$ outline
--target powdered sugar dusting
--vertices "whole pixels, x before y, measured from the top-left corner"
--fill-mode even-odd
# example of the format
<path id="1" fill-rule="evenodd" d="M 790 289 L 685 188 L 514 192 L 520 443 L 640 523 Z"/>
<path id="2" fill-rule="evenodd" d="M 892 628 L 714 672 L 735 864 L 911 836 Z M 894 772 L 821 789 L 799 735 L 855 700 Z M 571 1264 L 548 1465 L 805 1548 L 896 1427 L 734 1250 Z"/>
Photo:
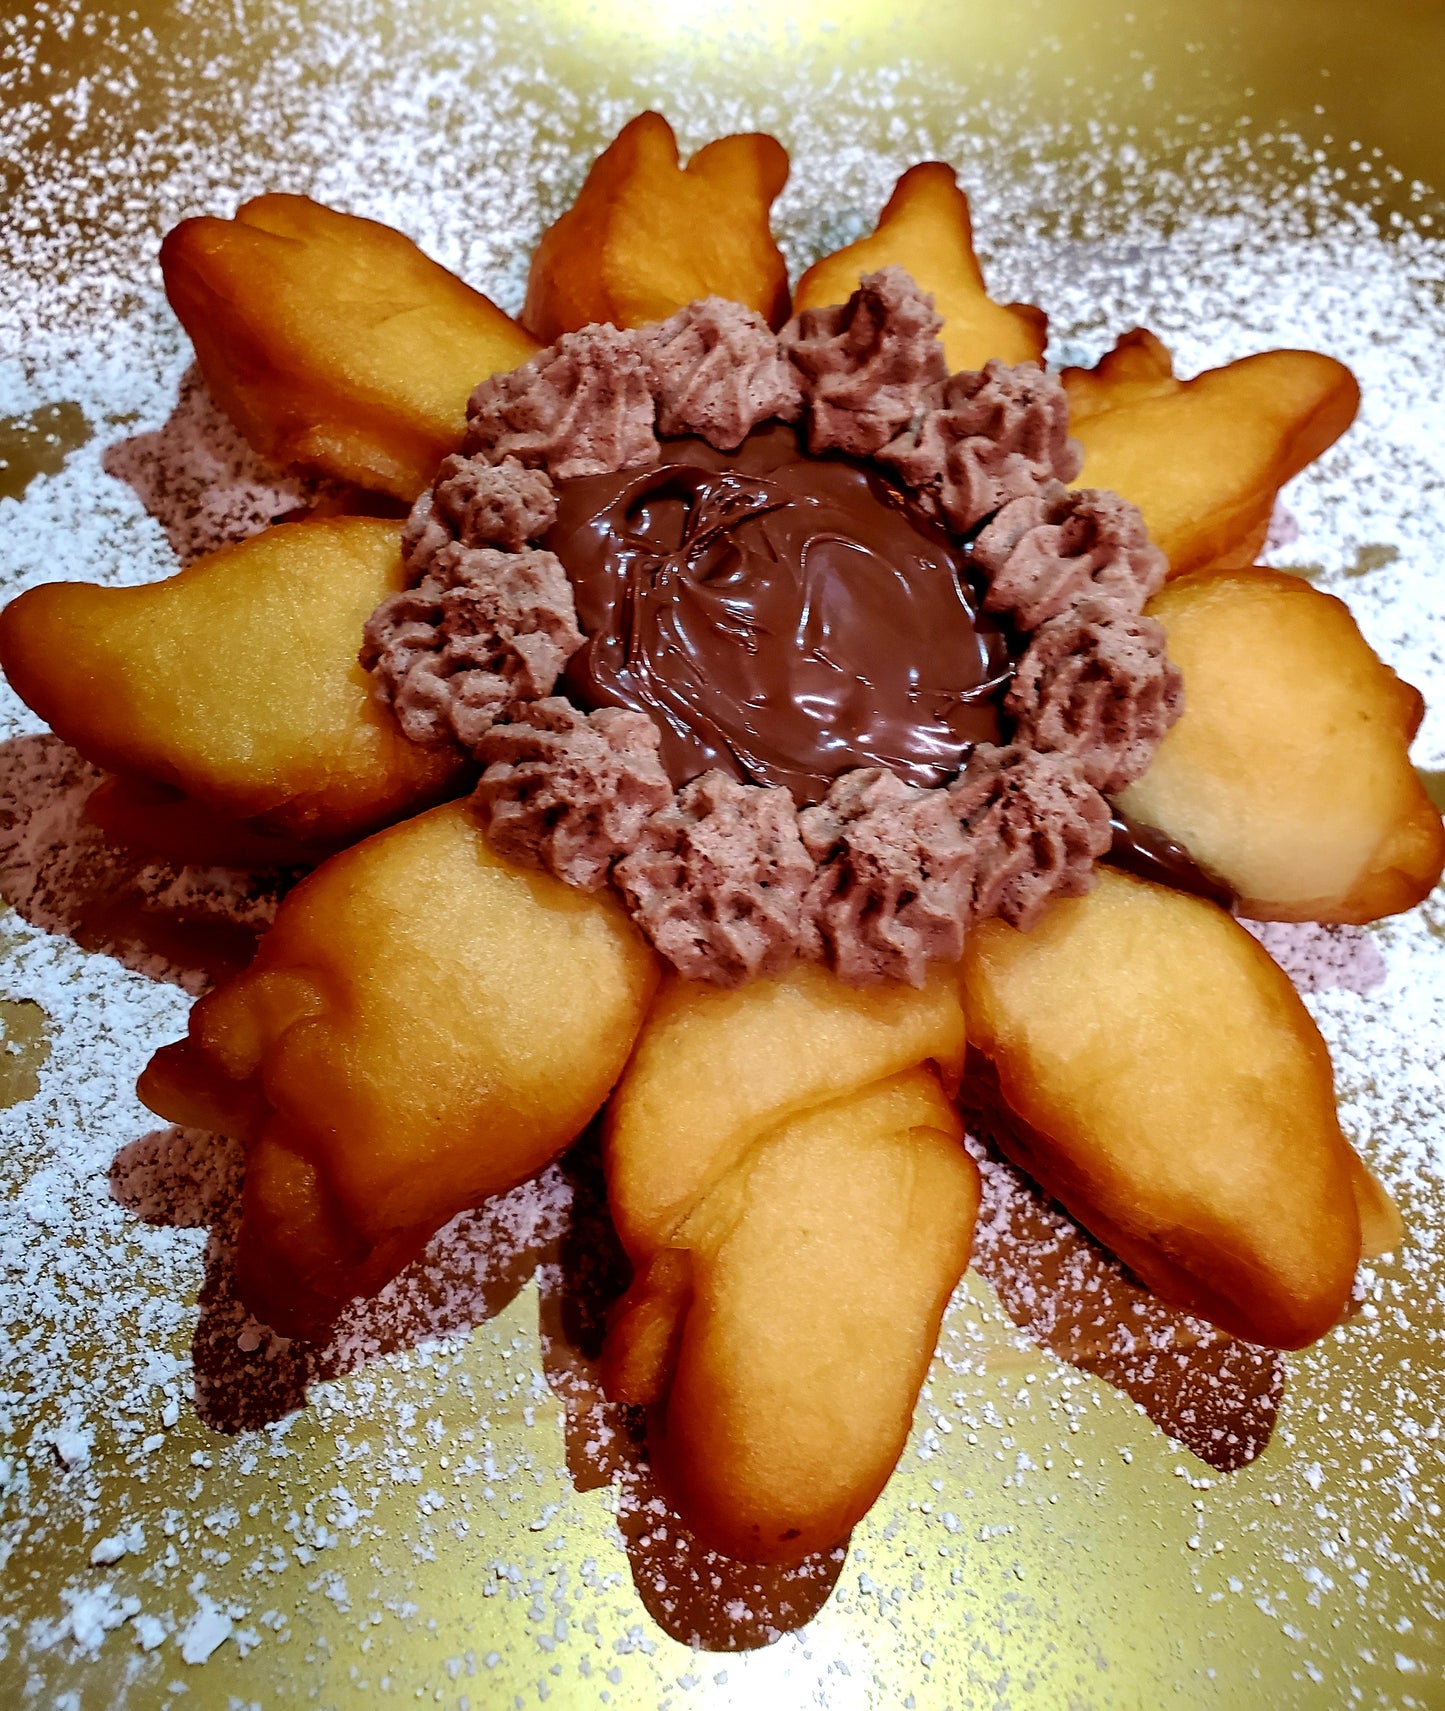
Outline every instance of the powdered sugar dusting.
<path id="1" fill-rule="evenodd" d="M 1438 1395 L 1445 1140 L 1439 1097 L 1445 1029 L 1445 903 L 1361 932 L 1271 928 L 1260 935 L 1297 978 L 1332 1048 L 1345 1127 L 1402 1203 L 1411 1237 L 1400 1255 L 1364 1268 L 1355 1320 L 1288 1366 L 1282 1410 L 1268 1451 L 1224 1478 L 1171 1444 L 1107 1386 L 1039 1352 L 974 1275 L 954 1303 L 908 1457 L 847 1554 L 778 1585 L 699 1563 L 638 1471 L 628 1423 L 590 1390 L 578 1278 L 601 1259 L 575 1175 L 562 1170 L 453 1225 L 381 1301 L 347 1315 L 329 1351 L 282 1345 L 240 1313 L 226 1286 L 238 1160 L 210 1137 L 158 1129 L 130 1091 L 151 1048 L 183 1031 L 189 993 L 245 955 L 283 883 L 135 864 L 93 842 L 79 809 L 91 775 L 2 690 L 4 996 L 43 1007 L 52 1045 L 33 1098 L 0 1114 L 0 1697 L 14 1702 L 140 1704 L 264 1702 L 302 1680 L 363 1705 L 390 1691 L 451 1705 L 657 1703 L 1076 1702 L 1428 1705 L 1440 1697 L 1442 1624 Z M 683 51 L 616 67 L 606 96 L 570 87 L 564 46 L 469 13 L 464 35 L 354 0 L 309 25 L 283 3 L 255 21 L 267 52 L 241 55 L 227 23 L 195 9 L 166 41 L 59 4 L 0 19 L 11 61 L 0 161 L 22 162 L 0 234 L 0 418 L 73 404 L 95 434 L 0 510 L 0 574 L 8 591 L 64 574 L 120 583 L 165 575 L 207 536 L 181 526 L 202 485 L 161 523 L 101 464 L 107 449 L 164 430 L 191 358 L 162 301 L 153 258 L 166 226 L 266 189 L 295 189 L 386 220 L 514 309 L 536 234 L 571 199 L 591 148 L 641 105 L 669 110 L 688 148 L 733 128 L 774 129 L 794 155 L 778 226 L 794 267 L 864 229 L 904 165 L 942 155 L 962 170 L 994 290 L 1049 309 L 1055 361 L 1089 361 L 1136 322 L 1164 337 L 1184 374 L 1275 343 L 1314 346 L 1351 363 L 1364 386 L 1360 424 L 1293 487 L 1269 552 L 1349 601 L 1370 640 L 1431 702 L 1416 761 L 1445 767 L 1445 668 L 1438 544 L 1445 532 L 1444 246 L 1427 225 L 1373 216 L 1388 164 L 1192 121 L 1158 151 L 1119 131 L 1029 127 L 998 90 L 952 88 L 925 67 L 864 74 L 835 58 L 773 93 L 717 55 L 702 80 Z M 250 498 L 218 522 L 242 532 L 297 490 L 291 477 L 215 453 Z M 1119 1611 L 1157 1612 L 1171 1654 L 1137 1664 Z M 45 72 L 70 35 L 88 43 L 84 77 Z M 193 393 L 192 445 L 216 445 Z M 687 1640 L 749 1648 L 726 1658 L 692 1651 Z"/>

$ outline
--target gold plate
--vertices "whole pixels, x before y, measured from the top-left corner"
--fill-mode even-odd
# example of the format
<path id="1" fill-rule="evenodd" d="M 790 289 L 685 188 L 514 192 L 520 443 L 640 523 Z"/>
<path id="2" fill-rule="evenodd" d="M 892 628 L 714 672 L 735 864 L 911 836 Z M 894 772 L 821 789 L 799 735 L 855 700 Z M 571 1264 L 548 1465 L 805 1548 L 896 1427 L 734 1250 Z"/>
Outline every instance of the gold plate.
<path id="1" fill-rule="evenodd" d="M 75 816 L 88 776 L 7 694 L 0 775 L 4 953 L 0 1111 L 0 1704 L 362 1706 L 387 1699 L 453 1706 L 1155 1707 L 1438 1706 L 1445 1702 L 1445 1494 L 1435 1397 L 1441 1384 L 1445 904 L 1329 943 L 1344 976 L 1309 999 L 1334 1052 L 1346 1128 L 1402 1201 L 1410 1245 L 1364 1271 L 1357 1317 L 1287 1366 L 1285 1401 L 1269 1449 L 1235 1473 L 1216 1473 L 1154 1427 L 1122 1394 L 1030 1342 L 975 1272 L 958 1294 L 903 1463 L 841 1564 L 794 1581 L 703 1583 L 664 1512 L 619 1517 L 607 1467 L 628 1453 L 617 1419 L 587 1414 L 576 1283 L 596 1249 L 586 1156 L 462 1224 L 377 1308 L 357 1309 L 324 1362 L 269 1344 L 228 1295 L 225 1209 L 236 1185 L 233 1153 L 156 1129 L 128 1091 L 149 1050 L 181 1031 L 189 989 L 243 955 L 268 900 L 106 859 Z M 1040 302 L 1053 316 L 1054 360 L 1090 359 L 1137 320 L 1166 336 L 1189 370 L 1273 344 L 1312 344 L 1355 366 L 1367 397 L 1361 425 L 1287 496 L 1301 534 L 1274 553 L 1349 600 L 1382 655 L 1445 707 L 1439 397 L 1445 394 L 1443 243 L 1445 9 L 1404 3 L 1011 4 L 548 4 L 175 8 L 145 1 L 133 8 L 37 6 L 0 20 L 0 563 L 7 589 L 60 574 L 129 581 L 166 572 L 165 538 L 99 464 L 102 448 L 161 426 L 187 359 L 153 266 L 160 236 L 177 218 L 285 187 L 388 220 L 513 308 L 538 231 L 568 203 L 594 150 L 636 109 L 667 111 L 688 148 L 732 128 L 774 130 L 795 161 L 778 226 L 795 268 L 870 222 L 901 167 L 938 154 L 960 167 L 995 295 Z M 1415 754 L 1439 785 L 1445 720 L 1433 710 Z"/>

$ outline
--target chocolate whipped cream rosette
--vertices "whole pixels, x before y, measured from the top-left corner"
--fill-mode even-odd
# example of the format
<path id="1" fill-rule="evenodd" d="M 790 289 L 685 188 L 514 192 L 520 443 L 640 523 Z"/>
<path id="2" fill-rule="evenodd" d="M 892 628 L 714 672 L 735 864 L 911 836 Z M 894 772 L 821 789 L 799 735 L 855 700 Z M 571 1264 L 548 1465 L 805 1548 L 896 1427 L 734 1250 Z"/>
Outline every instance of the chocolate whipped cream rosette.
<path id="1" fill-rule="evenodd" d="M 1161 625 L 1141 613 L 1168 570 L 1135 508 L 1113 495 L 1064 487 L 1081 468 L 1060 384 L 1032 365 L 948 375 L 933 301 L 896 266 L 866 277 L 846 305 L 806 311 L 775 335 L 755 311 L 711 297 L 631 333 L 597 324 L 565 336 L 519 369 L 484 382 L 471 399 L 467 443 L 415 506 L 404 541 L 412 588 L 387 600 L 368 623 L 362 659 L 409 737 L 458 743 L 485 766 L 476 794 L 498 851 L 589 890 L 611 883 L 656 950 L 684 976 L 732 987 L 803 957 L 825 960 L 849 982 L 923 981 L 929 962 L 959 959 L 969 924 L 996 916 L 1026 928 L 1052 898 L 1083 894 L 1112 839 L 1106 799 L 1140 778 L 1183 703 Z"/>

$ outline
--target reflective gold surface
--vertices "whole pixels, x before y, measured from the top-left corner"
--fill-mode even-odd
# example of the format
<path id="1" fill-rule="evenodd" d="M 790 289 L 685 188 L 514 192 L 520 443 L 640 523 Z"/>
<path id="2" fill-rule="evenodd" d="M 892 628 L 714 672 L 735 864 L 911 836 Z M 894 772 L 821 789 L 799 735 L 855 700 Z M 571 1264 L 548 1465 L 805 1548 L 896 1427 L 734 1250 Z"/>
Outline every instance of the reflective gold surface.
<path id="1" fill-rule="evenodd" d="M 25 1374 L 13 1373 L 3 1515 L 13 1551 L 3 1569 L 0 1702 L 98 1705 L 372 1705 L 385 1697 L 449 1705 L 966 1707 L 1439 1705 L 1445 1701 L 1440 1444 L 1427 1399 L 1440 1388 L 1445 1282 L 1440 1254 L 1439 1039 L 1418 1038 L 1414 1092 L 1379 1091 L 1366 1029 L 1426 1029 L 1440 1010 L 1407 1003 L 1397 980 L 1369 1001 L 1328 994 L 1323 1005 L 1352 1134 L 1375 1161 L 1436 1157 L 1395 1175 L 1415 1251 L 1376 1267 L 1361 1317 L 1290 1363 L 1284 1407 L 1271 1448 L 1248 1468 L 1221 1476 L 1169 1441 L 1118 1392 L 1055 1361 L 1017 1332 L 976 1273 L 952 1311 L 908 1452 L 816 1616 L 764 1647 L 765 1595 L 705 1617 L 714 1654 L 680 1643 L 667 1609 L 695 1594 L 664 1538 L 623 1546 L 605 1473 L 611 1451 L 565 1430 L 567 1241 L 521 1242 L 516 1264 L 484 1292 L 494 1318 L 314 1382 L 306 1408 L 258 1431 L 227 1434 L 203 1423 L 188 1395 L 192 1315 L 142 1324 L 85 1301 L 95 1352 L 126 1338 L 175 1357 L 175 1420 L 154 1444 L 97 1405 L 90 1499 L 45 1447 L 54 1404 L 25 1406 Z M 0 160 L 14 220 L 36 219 L 61 268 L 82 271 L 120 228 L 159 231 L 204 204 L 223 212 L 270 171 L 296 189 L 349 137 L 271 133 L 246 105 L 264 70 L 324 86 L 358 57 L 446 33 L 457 78 L 485 104 L 495 67 L 525 62 L 531 117 L 505 158 L 477 163 L 480 197 L 564 147 L 569 164 L 473 255 L 463 212 L 436 216 L 451 261 L 510 303 L 541 219 L 562 208 L 618 113 L 655 99 L 695 146 L 716 101 L 831 159 L 880 148 L 921 159 L 962 126 L 998 170 L 1010 164 L 1039 229 L 1088 248 L 1108 239 L 1111 201 L 1125 181 L 1228 212 L 1231 190 L 1286 198 L 1295 184 L 1332 177 L 1380 230 L 1440 231 L 1445 129 L 1438 103 L 1445 6 L 1347 3 L 1092 5 L 665 4 L 482 7 L 431 0 L 392 14 L 349 12 L 319 38 L 289 9 L 257 5 L 44 12 L 0 23 L 7 106 L 26 113 L 26 148 Z M 173 1632 L 148 1652 L 125 1623 L 92 1648 L 29 1626 L 60 1617 L 66 1589 L 100 1583 L 181 1620 L 207 1600 L 232 1611 L 228 1634 L 204 1663 L 188 1663 Z M 12 961 L 1 1021 L 15 1042 L 0 1094 L 24 1101 L 38 1076 L 86 1078 L 93 1053 L 143 1052 L 175 1031 L 175 1006 L 151 1016 L 155 1040 L 68 1039 L 49 1060 L 26 987 L 34 963 Z M 796 264 L 873 217 L 863 192 L 834 208 L 800 172 L 781 213 Z M 1393 971 L 1439 966 L 1445 911 L 1438 892 L 1419 918 L 1377 932 Z M 199 1235 L 184 1264 L 222 1351 L 234 1345 L 220 1254 L 203 1267 Z M 0 426 L 0 458 L 38 478 L 58 468 L 26 407 Z M 205 1419 L 247 1418 L 251 1366 L 211 1366 Z M 1100 174 L 1098 198 L 1047 199 L 1085 145 L 1089 156 L 1134 151 Z M 3 351 L 62 412 L 40 423 L 75 448 L 74 408 L 26 350 Z M 92 1568 L 95 1543 L 139 1519 L 147 1548 Z M 834 81 L 847 85 L 847 131 L 805 135 Z M 118 319 L 155 294 L 140 278 L 115 286 Z M 1010 266 L 1006 218 L 982 231 L 1001 269 Z M 141 1145 L 136 1111 L 117 1118 L 113 1150 Z M 825 1590 L 826 1576 L 792 1592 L 793 1623 Z M 321 178 L 315 188 L 362 206 L 377 180 L 341 192 Z M 75 326 L 75 343 L 104 346 L 103 328 Z M 126 140 L 145 131 L 163 140 L 137 157 Z M 98 436 L 123 436 L 124 400 Z M 174 1274 L 156 1264 L 158 1300 Z"/>

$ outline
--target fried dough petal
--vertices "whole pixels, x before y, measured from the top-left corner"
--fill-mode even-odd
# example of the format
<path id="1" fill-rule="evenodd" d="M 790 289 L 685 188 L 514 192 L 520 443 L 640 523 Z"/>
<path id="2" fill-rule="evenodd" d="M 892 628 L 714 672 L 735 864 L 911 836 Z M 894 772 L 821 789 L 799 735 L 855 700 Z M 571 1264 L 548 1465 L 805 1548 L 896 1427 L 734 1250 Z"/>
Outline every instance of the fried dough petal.
<path id="1" fill-rule="evenodd" d="M 297 463 L 410 502 L 429 483 L 441 459 L 461 445 L 469 394 L 487 375 L 519 366 L 539 345 L 501 310 L 388 226 L 326 207 L 304 196 L 272 193 L 242 204 L 232 220 L 203 216 L 182 221 L 162 244 L 161 265 L 168 299 L 191 338 L 208 388 L 258 452 L 282 464 Z"/>
<path id="2" fill-rule="evenodd" d="M 1174 376 L 1171 354 L 1153 334 L 1138 328 L 1121 338 L 1093 369 L 1065 368 L 1060 377 L 1069 398 L 1069 432 L 1084 445 L 1084 465 L 1074 485 L 1116 491 L 1141 509 L 1153 541 L 1166 553 L 1173 576 L 1201 568 L 1251 565 L 1263 547 L 1278 490 L 1334 443 L 1352 423 L 1359 404 L 1359 389 L 1349 369 L 1329 356 L 1294 349 L 1263 352 L 1181 381 Z"/>
<path id="3" fill-rule="evenodd" d="M 365 518 L 329 518 L 282 525 L 208 555 L 164 581 L 120 588 L 65 581 L 27 590 L 0 613 L 0 665 L 22 699 L 89 760 L 121 776 L 97 805 L 95 819 L 122 838 L 181 860 L 236 861 L 314 857 L 463 787 L 467 767 L 457 752 L 412 744 L 374 695 L 357 657 L 364 622 L 381 600 L 404 586 L 399 523 Z"/>
<path id="4" fill-rule="evenodd" d="M 902 266 L 932 297 L 943 320 L 942 339 L 950 372 L 981 369 L 991 358 L 1010 364 L 1042 361 L 1047 338 L 1047 318 L 1040 309 L 1024 304 L 999 304 L 989 297 L 974 249 L 968 200 L 949 165 L 935 161 L 916 164 L 900 177 L 873 233 L 811 264 L 798 283 L 794 303 L 795 311 L 847 301 L 865 274 L 893 265 Z"/>
<path id="5" fill-rule="evenodd" d="M 1355 1163 L 1336 1116 L 1331 1067 L 1324 1041 L 1287 977 L 1246 930 L 1212 903 L 1103 868 L 1091 895 L 1056 903 L 1027 934 L 993 921 L 974 930 L 963 962 L 970 1037 L 996 1067 L 1003 1096 L 1033 1138 L 1019 1141 L 1018 1163 L 1162 1297 L 1250 1341 L 1289 1349 L 1322 1337 L 1344 1315 L 1362 1246 Z"/>
<path id="6" fill-rule="evenodd" d="M 691 1262 L 691 1290 L 666 1400 L 653 1414 L 648 1440 L 663 1486 L 695 1532 L 715 1549 L 744 1560 L 793 1561 L 840 1543 L 873 1504 L 901 1456 L 947 1303 L 967 1264 L 979 1200 L 978 1170 L 962 1146 L 962 1125 L 930 1070 L 919 1069 L 793 1119 L 762 1141 L 739 1170 L 701 1206 L 681 1236 Z"/>
<path id="7" fill-rule="evenodd" d="M 732 993 L 673 980 L 660 997 L 609 1113 L 606 1153 L 613 1218 L 635 1263 L 634 1283 L 615 1311 L 604 1356 L 604 1383 L 615 1400 L 654 1404 L 648 1435 L 665 1487 L 687 1522 L 709 1546 L 747 1560 L 791 1562 L 838 1543 L 871 1505 L 900 1455 L 948 1297 L 966 1265 L 979 1198 L 977 1171 L 961 1146 L 961 1125 L 947 1095 L 961 1072 L 964 1037 L 956 969 L 936 969 L 926 988 L 849 989 L 820 967 L 807 965 Z"/>
<path id="8" fill-rule="evenodd" d="M 157 1053 L 139 1083 L 142 1101 L 164 1118 L 238 1136 L 248 1147 L 248 1179 L 236 1266 L 248 1306 L 284 1335 L 318 1336 L 350 1296 L 375 1292 L 451 1217 L 533 1174 L 575 1138 L 604 1101 L 628 1056 L 657 984 L 657 961 L 616 901 L 507 864 L 489 848 L 470 805 L 457 801 L 397 825 L 331 858 L 287 896 L 250 969 L 195 1005 L 186 1039 Z"/>
<path id="9" fill-rule="evenodd" d="M 1167 632 L 1170 656 L 1184 677 L 1184 714 L 1162 742 L 1147 773 L 1118 799 L 1129 819 L 1163 832 L 1231 888 L 1240 913 L 1255 919 L 1364 923 L 1411 908 L 1431 892 L 1445 866 L 1445 826 L 1408 759 L 1408 747 L 1423 714 L 1423 698 L 1375 656 L 1344 603 L 1286 572 L 1254 568 L 1190 574 L 1170 582 L 1147 608 Z"/>
<path id="10" fill-rule="evenodd" d="M 715 139 L 681 165 L 675 134 L 662 115 L 646 111 L 629 122 L 593 164 L 573 206 L 544 233 L 533 258 L 522 322 L 545 344 L 595 321 L 627 329 L 663 319 L 693 300 L 715 295 L 752 307 L 777 328 L 788 316 L 787 268 L 769 227 L 768 210 L 787 179 L 789 157 L 775 138 L 757 133 Z"/>

